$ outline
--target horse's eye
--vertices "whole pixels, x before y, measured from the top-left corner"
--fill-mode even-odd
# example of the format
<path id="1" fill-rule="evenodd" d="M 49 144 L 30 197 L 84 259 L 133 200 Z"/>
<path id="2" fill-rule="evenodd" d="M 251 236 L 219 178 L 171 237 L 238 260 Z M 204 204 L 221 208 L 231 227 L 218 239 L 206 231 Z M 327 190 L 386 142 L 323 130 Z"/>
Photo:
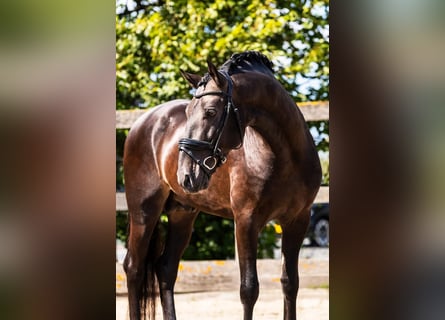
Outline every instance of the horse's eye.
<path id="1" fill-rule="evenodd" d="M 205 112 L 205 116 L 208 117 L 214 117 L 217 113 L 215 109 L 206 109 Z"/>

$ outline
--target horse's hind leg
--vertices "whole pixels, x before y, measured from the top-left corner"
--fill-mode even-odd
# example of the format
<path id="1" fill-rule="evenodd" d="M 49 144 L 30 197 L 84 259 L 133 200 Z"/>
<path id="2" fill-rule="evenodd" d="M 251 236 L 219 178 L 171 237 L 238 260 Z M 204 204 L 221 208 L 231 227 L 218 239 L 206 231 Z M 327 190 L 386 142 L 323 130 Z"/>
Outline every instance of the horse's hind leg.
<path id="1" fill-rule="evenodd" d="M 168 193 L 160 188 L 153 188 L 142 191 L 141 186 L 133 189 L 129 182 L 126 187 L 127 199 L 129 211 L 129 224 L 128 251 L 124 263 L 124 267 L 127 277 L 127 282 L 130 318 L 130 320 L 139 320 L 141 317 L 141 307 L 145 313 L 145 304 L 148 299 L 148 307 L 152 313 L 148 316 L 154 316 L 155 287 L 154 270 L 154 265 L 156 257 L 155 246 L 149 242 L 157 240 L 152 238 Z"/>
<path id="2" fill-rule="evenodd" d="M 284 297 L 284 320 L 296 320 L 296 300 L 299 286 L 298 263 L 298 259 L 299 251 L 305 236 L 310 217 L 309 209 L 300 213 L 294 221 L 282 224 L 282 255 L 283 259 L 281 280 Z"/>
<path id="3" fill-rule="evenodd" d="M 198 214 L 196 209 L 184 207 L 172 200 L 167 203 L 166 207 L 168 218 L 168 231 L 164 251 L 157 265 L 157 273 L 160 286 L 161 301 L 163 309 L 164 320 L 172 320 L 176 319 L 174 299 L 174 285 L 177 277 L 179 262 L 186 247 L 190 240 L 194 222 Z"/>

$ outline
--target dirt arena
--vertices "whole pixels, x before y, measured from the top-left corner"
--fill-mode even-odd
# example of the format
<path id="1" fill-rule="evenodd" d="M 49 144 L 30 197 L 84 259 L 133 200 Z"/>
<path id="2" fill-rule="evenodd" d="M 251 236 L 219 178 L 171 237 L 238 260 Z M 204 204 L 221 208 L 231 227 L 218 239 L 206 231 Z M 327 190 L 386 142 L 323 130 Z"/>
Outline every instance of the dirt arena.
<path id="1" fill-rule="evenodd" d="M 242 315 L 242 307 L 239 300 L 239 294 L 235 291 L 230 291 L 226 292 L 209 292 L 178 294 L 175 296 L 177 316 L 180 319 L 219 320 L 228 319 L 241 319 Z M 329 320 L 329 296 L 328 289 L 314 289 L 300 288 L 297 304 L 298 320 Z M 283 306 L 281 290 L 272 290 L 262 290 L 254 310 L 254 318 L 258 320 L 273 320 L 282 319 L 283 315 Z M 116 299 L 116 319 L 121 320 L 128 319 L 128 305 L 126 296 L 118 296 Z M 158 305 L 157 312 L 158 318 L 162 319 L 160 304 Z"/>
<path id="2" fill-rule="evenodd" d="M 177 279 L 175 300 L 178 319 L 196 319 L 205 320 L 240 319 L 242 315 L 242 308 L 239 297 L 239 271 L 235 261 L 230 260 L 226 261 L 189 261 L 181 262 Z M 309 248 L 301 251 L 299 264 L 300 276 L 300 288 L 297 301 L 298 320 L 329 320 L 329 249 Z M 283 304 L 280 281 L 281 260 L 276 259 L 258 260 L 258 272 L 260 284 L 260 294 L 254 310 L 254 318 L 258 320 L 269 320 L 282 319 L 283 313 Z M 122 265 L 118 263 L 116 267 L 116 320 L 128 319 L 128 307 L 126 291 L 125 274 L 122 269 Z M 157 314 L 162 320 L 160 304 L 158 302 Z"/>

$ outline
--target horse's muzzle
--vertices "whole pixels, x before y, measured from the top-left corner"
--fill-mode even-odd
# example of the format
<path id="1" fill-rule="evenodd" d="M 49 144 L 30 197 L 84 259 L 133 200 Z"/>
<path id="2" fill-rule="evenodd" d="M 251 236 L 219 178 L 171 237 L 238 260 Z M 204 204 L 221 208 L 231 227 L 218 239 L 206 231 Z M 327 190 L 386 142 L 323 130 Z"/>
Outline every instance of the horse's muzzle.
<path id="1" fill-rule="evenodd" d="M 195 193 L 207 188 L 208 186 L 209 179 L 204 174 L 200 180 L 196 179 L 193 174 L 185 174 L 183 179 L 181 183 L 180 183 L 183 189 L 188 193 Z"/>
<path id="2" fill-rule="evenodd" d="M 185 175 L 183 183 L 183 188 L 188 191 L 191 192 L 196 192 L 197 190 L 195 181 L 194 181 L 190 175 Z"/>
<path id="3" fill-rule="evenodd" d="M 220 166 L 226 162 L 226 158 L 221 149 L 216 147 L 212 144 L 208 142 L 204 141 L 197 140 L 185 138 L 179 141 L 179 151 L 183 152 L 193 160 L 196 164 L 200 166 L 202 170 L 206 173 L 209 178 L 216 170 Z"/>

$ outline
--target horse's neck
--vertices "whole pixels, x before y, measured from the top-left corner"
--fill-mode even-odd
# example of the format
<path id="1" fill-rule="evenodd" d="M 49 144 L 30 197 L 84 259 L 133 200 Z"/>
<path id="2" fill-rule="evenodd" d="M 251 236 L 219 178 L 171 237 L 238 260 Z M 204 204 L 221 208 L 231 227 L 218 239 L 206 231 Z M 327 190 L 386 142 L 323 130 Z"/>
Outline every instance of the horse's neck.
<path id="1" fill-rule="evenodd" d="M 300 153 L 304 153 L 304 149 L 310 147 L 308 144 L 308 134 L 306 126 L 301 114 L 295 105 L 289 103 L 288 97 L 281 97 L 273 100 L 275 104 L 268 104 L 252 106 L 249 111 L 250 125 L 267 143 L 273 151 L 276 157 L 286 158 L 290 159 L 300 157 Z M 265 99 L 264 101 L 269 101 Z"/>

